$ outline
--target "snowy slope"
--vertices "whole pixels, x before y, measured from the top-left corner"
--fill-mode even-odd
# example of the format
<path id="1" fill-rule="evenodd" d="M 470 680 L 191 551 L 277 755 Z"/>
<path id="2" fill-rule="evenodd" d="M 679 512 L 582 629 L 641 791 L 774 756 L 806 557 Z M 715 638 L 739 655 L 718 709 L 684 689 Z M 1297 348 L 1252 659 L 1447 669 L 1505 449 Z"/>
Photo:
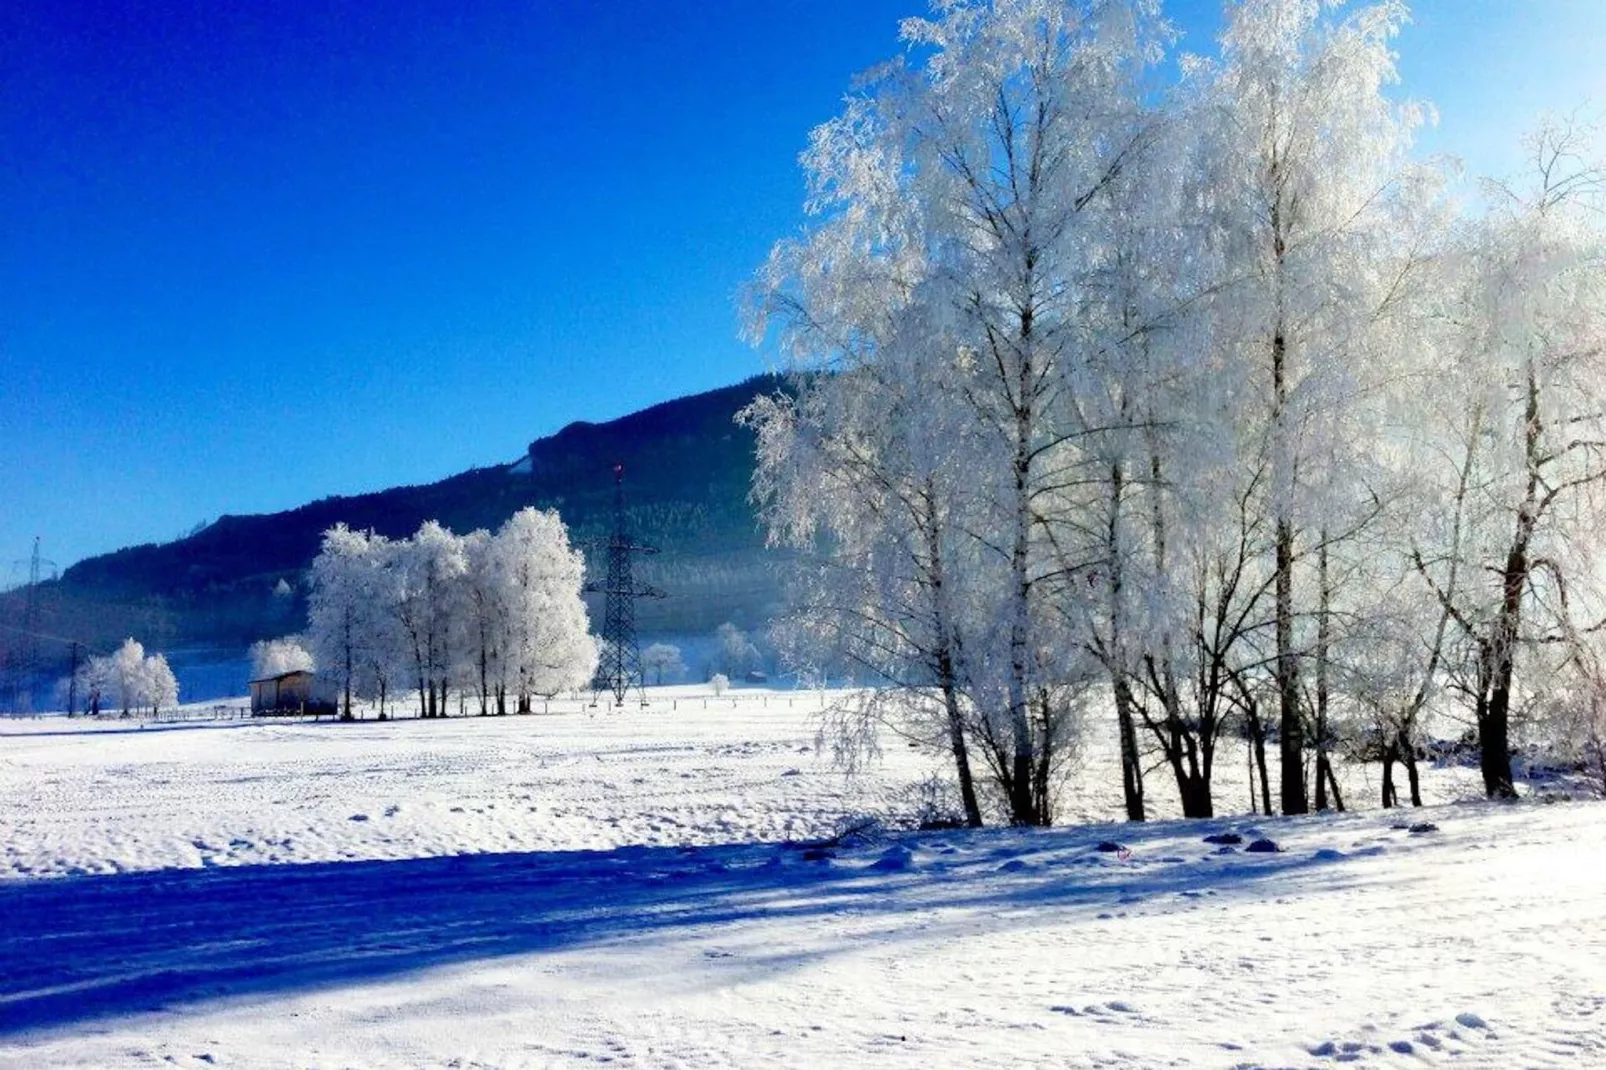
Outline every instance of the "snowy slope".
<path id="1" fill-rule="evenodd" d="M 1450 804 L 1404 815 L 1439 827 L 1418 833 L 1392 827 L 1399 814 L 872 836 L 823 851 L 775 841 L 820 835 L 846 815 L 894 806 L 927 760 L 896 748 L 872 775 L 849 780 L 814 756 L 809 711 L 777 694 L 709 704 L 683 696 L 676 711 L 374 725 L 287 725 L 86 731 L 46 721 L 6 725 L 0 743 L 0 806 L 8 817 L 0 914 L 0 1065 L 39 1066 L 1338 1066 L 1606 1067 L 1606 806 Z M 1207 832 L 1273 837 L 1283 851 L 1257 855 L 1202 842 Z"/>

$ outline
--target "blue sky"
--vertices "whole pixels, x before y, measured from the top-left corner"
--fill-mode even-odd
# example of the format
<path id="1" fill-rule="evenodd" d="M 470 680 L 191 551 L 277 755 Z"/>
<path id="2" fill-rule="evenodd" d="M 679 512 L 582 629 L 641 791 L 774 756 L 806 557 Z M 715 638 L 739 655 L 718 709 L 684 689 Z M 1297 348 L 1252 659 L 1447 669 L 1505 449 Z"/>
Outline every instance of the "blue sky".
<path id="1" fill-rule="evenodd" d="M 566 0 L 395 0 L 387 4 L 10 1 L 0 21 L 0 586 L 37 535 L 59 564 L 134 543 L 167 540 L 218 514 L 274 511 L 325 496 L 420 482 L 520 455 L 526 443 L 575 419 L 601 420 L 763 371 L 764 359 L 737 340 L 734 295 L 775 240 L 801 225 L 802 179 L 795 160 L 811 126 L 832 116 L 854 73 L 896 52 L 896 19 L 920 11 L 920 0 L 702 0 L 696 3 Z M 1406 93 L 1436 104 L 1442 119 L 1423 147 L 1463 154 L 1477 169 L 1511 169 L 1516 138 L 1538 112 L 1606 98 L 1606 5 L 1594 0 L 1423 0 L 1399 45 Z M 1171 3 L 1193 49 L 1208 49 L 1217 3 Z"/>

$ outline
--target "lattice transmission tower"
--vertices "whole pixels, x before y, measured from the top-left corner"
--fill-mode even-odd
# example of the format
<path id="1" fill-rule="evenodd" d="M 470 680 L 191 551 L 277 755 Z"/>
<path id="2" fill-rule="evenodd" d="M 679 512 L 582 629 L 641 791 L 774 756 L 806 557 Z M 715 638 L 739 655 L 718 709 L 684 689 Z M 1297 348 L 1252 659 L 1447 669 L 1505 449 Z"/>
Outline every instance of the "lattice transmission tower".
<path id="1" fill-rule="evenodd" d="M 623 464 L 614 466 L 615 483 L 614 528 L 610 537 L 592 544 L 606 550 L 606 580 L 600 584 L 593 582 L 585 585 L 584 591 L 604 594 L 604 615 L 601 658 L 593 684 L 593 707 L 604 691 L 612 691 L 616 707 L 622 707 L 627 693 L 634 688 L 640 698 L 641 705 L 646 706 L 635 619 L 635 603 L 638 598 L 666 598 L 665 592 L 634 581 L 633 561 L 636 556 L 656 554 L 659 549 L 634 541 L 628 533 L 624 509 Z"/>
<path id="2" fill-rule="evenodd" d="M 44 570 L 49 569 L 49 579 L 56 579 L 57 564 L 41 557 L 41 538 L 36 536 L 31 556 L 28 560 L 14 562 L 14 568 L 28 567 L 28 577 L 25 591 L 24 614 L 21 630 L 21 647 L 14 688 L 13 706 L 18 709 L 31 708 L 34 690 L 40 669 L 39 634 L 41 623 L 41 586 L 46 578 Z"/>

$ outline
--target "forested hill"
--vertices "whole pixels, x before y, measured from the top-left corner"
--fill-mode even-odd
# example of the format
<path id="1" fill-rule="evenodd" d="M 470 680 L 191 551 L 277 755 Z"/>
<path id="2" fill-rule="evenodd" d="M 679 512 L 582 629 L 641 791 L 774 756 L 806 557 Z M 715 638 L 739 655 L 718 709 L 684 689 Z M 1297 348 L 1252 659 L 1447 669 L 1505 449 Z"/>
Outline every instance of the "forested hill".
<path id="1" fill-rule="evenodd" d="M 643 562 L 641 578 L 669 592 L 670 598 L 642 605 L 639 616 L 644 632 L 703 634 L 727 619 L 755 627 L 775 611 L 781 592 L 774 555 L 766 551 L 747 496 L 753 464 L 753 436 L 732 418 L 754 396 L 780 389 L 780 380 L 764 375 L 731 387 L 663 403 L 608 423 L 575 423 L 530 445 L 526 456 L 513 464 L 477 469 L 431 484 L 321 500 L 293 510 L 265 515 L 227 516 L 176 542 L 134 547 L 80 562 L 43 592 L 44 630 L 105 645 L 132 633 L 158 649 L 186 645 L 237 645 L 304 626 L 307 571 L 324 530 L 339 522 L 395 537 L 410 535 L 425 519 L 436 519 L 456 532 L 495 527 L 517 510 L 528 505 L 557 508 L 577 541 L 603 536 L 611 525 L 614 464 L 625 465 L 628 521 L 634 534 L 663 551 Z"/>

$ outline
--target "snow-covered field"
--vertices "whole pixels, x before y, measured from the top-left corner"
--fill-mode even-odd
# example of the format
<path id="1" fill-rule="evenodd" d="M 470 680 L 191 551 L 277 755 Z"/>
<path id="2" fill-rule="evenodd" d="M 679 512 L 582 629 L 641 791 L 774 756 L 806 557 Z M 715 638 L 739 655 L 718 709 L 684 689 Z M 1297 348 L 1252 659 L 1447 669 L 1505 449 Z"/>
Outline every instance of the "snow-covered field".
<path id="1" fill-rule="evenodd" d="M 45 719 L 0 723 L 0 1066 L 615 1066 L 1606 1067 L 1606 807 L 1596 803 L 1442 804 L 1429 809 L 1289 820 L 1248 818 L 1020 831 L 868 834 L 827 849 L 805 847 L 855 815 L 903 813 L 932 762 L 900 745 L 858 778 L 839 773 L 814 750 L 814 694 L 746 692 L 717 701 L 686 688 L 658 693 L 652 710 L 590 711 L 571 703 L 546 716 L 346 724 L 220 722 L 158 727 Z M 1111 813 L 1110 772 L 1094 747 L 1074 816 Z M 1440 801 L 1466 794 L 1464 771 L 1432 771 L 1427 788 Z M 1232 831 L 1247 838 L 1237 847 L 1204 843 L 1204 835 Z M 1242 846 L 1264 834 L 1281 852 L 1251 855 Z M 1370 805 L 1365 771 L 1350 772 L 1350 790 Z M 1400 817 L 1438 826 L 1420 833 L 1393 826 Z"/>

